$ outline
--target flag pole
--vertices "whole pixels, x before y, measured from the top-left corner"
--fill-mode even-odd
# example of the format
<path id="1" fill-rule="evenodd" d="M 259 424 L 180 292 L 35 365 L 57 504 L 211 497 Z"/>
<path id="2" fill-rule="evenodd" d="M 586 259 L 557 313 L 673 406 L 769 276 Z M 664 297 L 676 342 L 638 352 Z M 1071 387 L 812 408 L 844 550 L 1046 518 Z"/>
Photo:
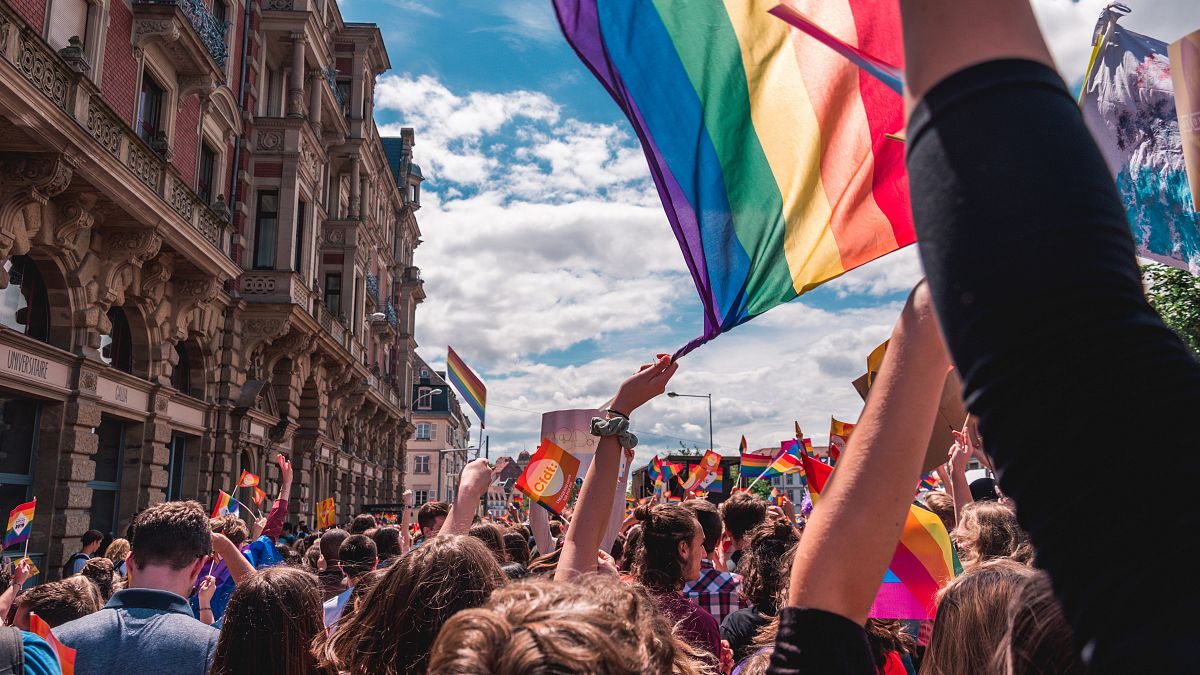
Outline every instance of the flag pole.
<path id="1" fill-rule="evenodd" d="M 782 457 L 784 453 L 780 453 L 780 455 L 773 460 L 763 472 L 763 473 L 754 479 L 746 489 L 748 492 L 756 484 L 760 481 L 765 474 L 768 473 L 778 460 Z"/>

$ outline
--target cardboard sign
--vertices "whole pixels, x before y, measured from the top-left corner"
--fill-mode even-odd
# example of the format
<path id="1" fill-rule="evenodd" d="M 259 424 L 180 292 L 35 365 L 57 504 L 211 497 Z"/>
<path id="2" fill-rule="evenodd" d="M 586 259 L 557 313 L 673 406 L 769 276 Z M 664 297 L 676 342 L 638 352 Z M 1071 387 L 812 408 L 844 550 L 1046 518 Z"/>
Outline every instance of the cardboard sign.
<path id="1" fill-rule="evenodd" d="M 1200 211 L 1200 29 L 1169 45 L 1170 70 L 1175 90 L 1176 113 L 1179 125 L 1188 180 L 1191 190 L 1194 207 Z"/>

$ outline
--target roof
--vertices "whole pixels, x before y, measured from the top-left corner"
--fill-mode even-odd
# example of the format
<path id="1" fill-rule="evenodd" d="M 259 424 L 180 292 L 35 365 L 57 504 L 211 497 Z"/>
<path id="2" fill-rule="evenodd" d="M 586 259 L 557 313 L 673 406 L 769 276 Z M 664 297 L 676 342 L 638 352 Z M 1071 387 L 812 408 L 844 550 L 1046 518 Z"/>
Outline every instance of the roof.
<path id="1" fill-rule="evenodd" d="M 403 178 L 403 145 L 401 137 L 380 137 L 380 141 L 382 145 L 387 161 L 397 184 L 402 186 L 405 182 Z M 415 168 L 416 164 L 409 164 Z"/>

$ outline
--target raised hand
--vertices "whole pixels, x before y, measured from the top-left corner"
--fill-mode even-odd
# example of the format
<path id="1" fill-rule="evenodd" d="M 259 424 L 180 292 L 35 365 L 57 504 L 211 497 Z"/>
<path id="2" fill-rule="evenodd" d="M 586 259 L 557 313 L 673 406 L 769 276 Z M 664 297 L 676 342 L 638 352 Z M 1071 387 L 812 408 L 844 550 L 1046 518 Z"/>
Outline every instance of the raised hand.
<path id="1" fill-rule="evenodd" d="M 293 479 L 293 473 L 292 464 L 289 459 L 282 454 L 277 455 L 277 462 L 279 466 L 281 474 L 281 481 L 283 485 L 291 486 Z"/>
<path id="2" fill-rule="evenodd" d="M 198 592 L 199 603 L 201 607 L 210 607 L 212 598 L 215 594 L 216 588 L 216 580 L 214 576 L 208 575 L 201 581 Z"/>
<path id="3" fill-rule="evenodd" d="M 643 365 L 637 373 L 622 382 L 611 404 L 611 408 L 628 415 L 651 399 L 663 393 L 671 378 L 678 368 L 677 364 L 673 363 L 669 355 L 660 355 L 654 363 Z"/>
<path id="4" fill-rule="evenodd" d="M 414 492 L 410 489 L 406 489 L 402 494 L 402 499 L 403 503 L 406 508 L 412 508 L 414 504 Z"/>

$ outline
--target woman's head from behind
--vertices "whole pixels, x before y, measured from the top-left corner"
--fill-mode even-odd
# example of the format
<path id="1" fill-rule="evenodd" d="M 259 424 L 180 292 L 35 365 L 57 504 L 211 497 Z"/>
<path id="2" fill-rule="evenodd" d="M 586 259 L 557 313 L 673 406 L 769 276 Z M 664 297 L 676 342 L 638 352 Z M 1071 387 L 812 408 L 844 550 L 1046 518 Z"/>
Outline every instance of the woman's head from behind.
<path id="1" fill-rule="evenodd" d="M 752 529 L 747 536 L 750 545 L 738 566 L 739 572 L 744 576 L 740 592 L 763 615 L 775 615 L 787 589 L 792 558 L 799 542 L 799 535 L 790 524 L 782 520 L 769 520 Z"/>
<path id="2" fill-rule="evenodd" d="M 954 531 L 953 537 L 964 567 L 968 569 L 984 562 L 999 558 L 1012 558 L 1020 562 L 1029 562 L 1032 552 L 1027 536 L 1017 523 L 1016 514 L 1011 508 L 994 501 L 977 501 L 969 504 L 965 507 Z"/>
<path id="3" fill-rule="evenodd" d="M 642 543 L 634 559 L 633 574 L 638 582 L 651 589 L 676 591 L 682 587 L 683 583 L 698 578 L 700 570 L 700 563 L 704 556 L 704 533 L 696 518 L 689 509 L 677 504 L 666 504 L 652 507 L 642 506 L 635 511 L 635 516 L 641 525 Z"/>
<path id="4" fill-rule="evenodd" d="M 438 535 L 397 560 L 359 602 L 352 616 L 342 620 L 333 634 L 316 642 L 314 651 L 323 664 L 353 675 L 383 675 L 424 672 L 432 644 L 443 624 L 457 612 L 482 605 L 505 580 L 493 554 L 480 540 L 468 536 Z"/>
<path id="5" fill-rule="evenodd" d="M 937 605 L 937 617 L 921 669 L 921 675 L 972 675 L 988 672 L 993 663 L 996 645 L 1000 643 L 1007 631 L 1009 606 L 1033 571 L 1031 567 L 1006 559 L 998 559 L 978 565 L 953 580 L 940 592 Z"/>
<path id="6" fill-rule="evenodd" d="M 106 549 L 104 553 L 104 557 L 112 561 L 116 565 L 122 564 L 130 550 L 130 544 L 128 540 L 121 538 L 117 538 L 112 541 Z"/>
<path id="7" fill-rule="evenodd" d="M 290 675 L 330 671 L 317 669 L 315 660 L 309 650 L 314 638 L 324 632 L 322 600 L 317 579 L 314 575 L 298 568 L 279 565 L 256 572 L 238 584 L 230 599 L 223 618 L 223 626 L 213 659 L 210 675 L 257 672 Z"/>
<path id="8" fill-rule="evenodd" d="M 1075 646 L 1071 629 L 1053 592 L 1048 573 L 1037 569 L 1025 579 L 1009 607 L 1007 632 L 997 651 L 995 672 L 999 675 L 1084 675 L 1088 672 L 1081 659 L 1079 650 Z"/>
<path id="9" fill-rule="evenodd" d="M 643 590 L 610 577 L 587 575 L 567 585 L 536 579 L 515 583 L 496 591 L 483 607 L 463 611 L 447 622 L 434 646 L 429 671 L 440 673 L 513 675 L 563 673 L 635 674 L 640 673 L 692 673 L 698 668 L 693 651 L 672 635 L 672 628 Z"/>
<path id="10" fill-rule="evenodd" d="M 498 526 L 493 523 L 487 522 L 480 522 L 471 526 L 469 530 L 469 535 L 482 541 L 492 552 L 496 558 L 497 564 L 503 564 L 506 560 L 506 556 L 503 530 Z"/>

